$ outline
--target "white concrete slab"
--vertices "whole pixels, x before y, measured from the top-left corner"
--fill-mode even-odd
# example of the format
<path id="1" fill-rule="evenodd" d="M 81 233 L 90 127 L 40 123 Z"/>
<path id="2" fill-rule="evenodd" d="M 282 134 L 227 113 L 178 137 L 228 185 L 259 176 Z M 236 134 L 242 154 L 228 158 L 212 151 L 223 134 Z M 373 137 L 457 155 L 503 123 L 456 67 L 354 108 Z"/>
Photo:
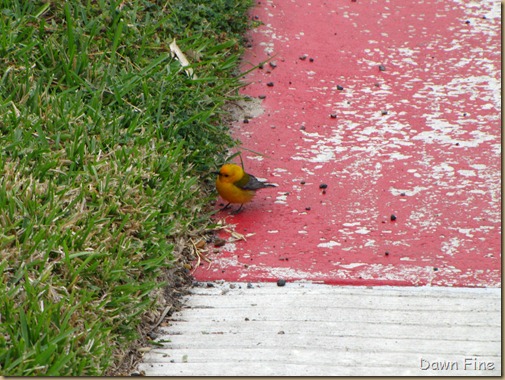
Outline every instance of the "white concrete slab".
<path id="1" fill-rule="evenodd" d="M 432 287 L 342 287 L 289 282 L 284 288 L 272 283 L 252 284 L 252 289 L 243 283 L 223 283 L 210 287 L 195 287 L 186 299 L 186 307 L 171 317 L 169 326 L 163 328 L 158 340 L 164 346 L 147 352 L 139 369 L 149 376 L 275 376 L 432 375 L 501 376 L 501 289 L 436 288 Z"/>

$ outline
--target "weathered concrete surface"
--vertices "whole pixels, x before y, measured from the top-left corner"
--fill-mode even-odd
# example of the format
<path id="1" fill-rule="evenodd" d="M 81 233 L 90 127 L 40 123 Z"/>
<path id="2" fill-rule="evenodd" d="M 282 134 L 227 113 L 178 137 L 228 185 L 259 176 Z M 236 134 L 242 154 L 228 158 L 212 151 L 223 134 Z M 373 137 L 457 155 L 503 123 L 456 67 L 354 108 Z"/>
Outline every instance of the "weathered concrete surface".
<path id="1" fill-rule="evenodd" d="M 228 244 L 194 273 L 199 280 L 271 281 L 281 277 L 291 280 L 305 279 L 333 284 L 376 285 L 424 285 L 490 287 L 500 287 L 501 187 L 500 2 L 451 0 L 389 1 L 261 0 L 251 14 L 264 24 L 250 33 L 252 45 L 245 56 L 244 70 L 271 57 L 276 67 L 267 64 L 246 76 L 244 93 L 252 97 L 267 96 L 263 101 L 264 113 L 245 122 L 235 122 L 234 133 L 247 149 L 260 152 L 263 157 L 243 149 L 243 158 L 247 171 L 278 184 L 279 188 L 263 190 L 239 215 L 218 214 L 240 234 L 250 235 L 247 240 Z M 318 187 L 323 183 L 327 185 L 325 192 Z"/>
<path id="2" fill-rule="evenodd" d="M 407 375 L 456 376 L 501 375 L 501 304 L 500 289 L 484 289 L 405 287 L 344 287 L 289 283 L 283 288 L 271 283 L 253 284 L 250 289 L 244 283 L 225 284 L 206 287 L 194 288 L 184 309 L 173 316 L 158 338 L 162 346 L 154 348 L 146 354 L 139 370 L 150 376 L 306 376 Z"/>

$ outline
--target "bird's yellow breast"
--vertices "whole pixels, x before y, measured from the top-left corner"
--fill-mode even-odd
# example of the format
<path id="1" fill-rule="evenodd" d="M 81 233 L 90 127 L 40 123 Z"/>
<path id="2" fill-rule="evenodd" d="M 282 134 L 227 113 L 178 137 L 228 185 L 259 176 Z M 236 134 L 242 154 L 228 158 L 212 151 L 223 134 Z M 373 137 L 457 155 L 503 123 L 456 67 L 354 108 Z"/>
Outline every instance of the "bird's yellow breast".
<path id="1" fill-rule="evenodd" d="M 223 199 L 231 203 L 236 203 L 243 204 L 248 202 L 252 200 L 256 192 L 252 190 L 245 190 L 240 188 L 236 186 L 232 183 L 220 181 L 219 176 L 216 182 L 216 187 L 218 192 Z"/>

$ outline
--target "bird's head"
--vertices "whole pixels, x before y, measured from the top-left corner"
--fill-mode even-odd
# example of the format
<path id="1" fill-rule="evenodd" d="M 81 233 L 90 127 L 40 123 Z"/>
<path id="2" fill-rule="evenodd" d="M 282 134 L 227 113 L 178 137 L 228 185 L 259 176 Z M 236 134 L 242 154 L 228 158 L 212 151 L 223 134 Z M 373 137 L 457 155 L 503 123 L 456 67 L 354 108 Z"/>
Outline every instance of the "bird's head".
<path id="1" fill-rule="evenodd" d="M 232 183 L 239 181 L 244 175 L 244 171 L 243 170 L 239 165 L 233 164 L 226 164 L 221 167 L 221 169 L 217 173 L 221 182 Z"/>

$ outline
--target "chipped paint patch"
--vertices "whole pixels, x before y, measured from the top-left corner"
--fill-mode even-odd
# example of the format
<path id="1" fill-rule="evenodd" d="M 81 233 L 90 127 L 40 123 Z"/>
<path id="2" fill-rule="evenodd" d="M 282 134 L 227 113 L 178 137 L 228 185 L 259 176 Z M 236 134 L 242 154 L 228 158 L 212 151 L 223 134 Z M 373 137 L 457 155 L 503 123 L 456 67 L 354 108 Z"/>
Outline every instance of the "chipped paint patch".
<path id="1" fill-rule="evenodd" d="M 319 248 L 331 248 L 337 246 L 341 246 L 341 244 L 337 242 L 333 241 L 328 241 L 330 242 L 326 242 L 320 243 L 316 246 Z"/>
<path id="2" fill-rule="evenodd" d="M 390 191 L 392 195 L 397 196 L 403 196 L 401 195 L 408 196 L 414 196 L 423 191 L 429 189 L 429 187 L 417 186 L 416 186 L 412 189 L 399 189 L 391 188 Z"/>
<path id="3" fill-rule="evenodd" d="M 285 193 L 281 193 L 276 196 L 276 199 L 274 203 L 281 204 L 287 204 L 287 194 Z"/>

